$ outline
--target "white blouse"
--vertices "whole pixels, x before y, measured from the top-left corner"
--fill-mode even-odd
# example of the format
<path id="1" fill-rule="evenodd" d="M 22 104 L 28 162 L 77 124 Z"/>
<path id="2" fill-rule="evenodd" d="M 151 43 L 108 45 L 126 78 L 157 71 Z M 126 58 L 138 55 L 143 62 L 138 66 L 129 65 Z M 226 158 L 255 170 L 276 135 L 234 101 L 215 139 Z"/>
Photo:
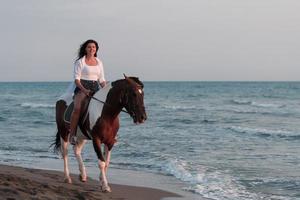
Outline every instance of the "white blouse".
<path id="1" fill-rule="evenodd" d="M 100 83 L 105 82 L 103 65 L 100 59 L 96 58 L 97 62 L 97 65 L 95 66 L 90 66 L 85 63 L 85 56 L 75 62 L 74 67 L 74 79 L 80 80 L 80 79 L 97 81 L 98 79 Z"/>

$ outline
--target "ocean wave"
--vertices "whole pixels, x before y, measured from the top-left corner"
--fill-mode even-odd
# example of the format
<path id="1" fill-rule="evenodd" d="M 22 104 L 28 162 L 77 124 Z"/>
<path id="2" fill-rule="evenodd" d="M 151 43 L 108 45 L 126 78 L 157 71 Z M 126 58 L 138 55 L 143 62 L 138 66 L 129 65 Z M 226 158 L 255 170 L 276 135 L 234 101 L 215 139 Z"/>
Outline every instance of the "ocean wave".
<path id="1" fill-rule="evenodd" d="M 0 150 L 8 152 L 15 152 L 15 151 L 19 152 L 23 152 L 27 151 L 25 152 L 40 153 L 45 153 L 49 151 L 46 149 L 41 148 L 27 147 L 22 146 L 18 145 L 16 146 L 0 146 Z"/>
<path id="2" fill-rule="evenodd" d="M 280 186 L 281 188 L 290 189 L 300 189 L 300 180 L 290 180 L 282 178 L 271 178 L 261 177 L 261 179 L 251 181 L 253 186 L 260 187 L 275 187 Z"/>
<path id="3" fill-rule="evenodd" d="M 223 199 L 250 200 L 260 198 L 255 194 L 251 193 L 242 185 L 231 176 L 229 174 L 216 170 L 208 169 L 204 167 L 198 167 L 198 171 L 193 173 L 189 169 L 191 168 L 188 163 L 176 159 L 174 160 L 169 160 L 163 168 L 162 170 L 166 172 L 169 175 L 171 175 L 182 181 L 186 182 L 190 185 L 183 189 L 200 195 L 206 198 L 218 200 Z"/>
<path id="4" fill-rule="evenodd" d="M 299 192 L 292 192 L 295 191 L 300 191 L 300 181 L 296 179 L 290 180 L 286 178 L 273 178 L 259 177 L 261 178 L 255 180 L 251 180 L 251 185 L 255 187 L 256 188 L 264 188 L 267 190 L 280 191 L 278 190 L 284 191 L 288 191 L 288 196 L 286 196 L 284 197 L 279 194 L 281 196 L 279 196 L 275 194 L 267 194 L 269 198 L 267 199 L 275 199 L 290 200 L 294 200 L 299 199 Z"/>
<path id="5" fill-rule="evenodd" d="M 4 151 L 8 151 L 8 152 L 20 150 L 21 149 L 15 146 L 0 146 L 0 150 Z"/>
<path id="6" fill-rule="evenodd" d="M 217 120 L 213 120 L 205 119 L 201 121 L 201 123 L 206 124 L 213 124 L 219 122 Z"/>
<path id="7" fill-rule="evenodd" d="M 251 114 L 267 115 L 272 117 L 276 116 L 283 117 L 297 117 L 297 113 L 293 113 L 286 111 L 275 111 L 271 109 L 245 109 L 247 108 L 240 109 L 235 109 L 237 108 L 229 110 L 228 109 L 224 111 L 229 111 L 238 114 L 246 114 L 253 115 Z"/>
<path id="8" fill-rule="evenodd" d="M 21 106 L 27 108 L 55 108 L 55 104 L 49 104 L 35 103 L 22 103 Z"/>
<path id="9" fill-rule="evenodd" d="M 249 105 L 257 107 L 268 108 L 281 108 L 285 107 L 285 105 L 270 103 L 262 103 L 254 101 L 246 100 L 237 99 L 234 99 L 230 101 L 234 104 L 241 105 Z"/>
<path id="10" fill-rule="evenodd" d="M 248 109 L 232 109 L 229 111 L 231 111 L 238 114 L 257 114 L 262 113 L 258 110 Z M 265 111 L 264 113 L 266 113 Z"/>
<path id="11" fill-rule="evenodd" d="M 176 110 L 192 110 L 197 109 L 199 108 L 195 106 L 181 105 L 163 105 L 164 110 L 165 109 Z"/>
<path id="12" fill-rule="evenodd" d="M 242 100 L 234 99 L 230 101 L 234 104 L 243 105 L 251 105 L 252 102 L 247 100 Z"/>
<path id="13" fill-rule="evenodd" d="M 125 169 L 123 168 L 127 169 L 131 169 L 129 170 L 135 169 L 133 170 L 138 170 L 142 169 L 151 171 L 155 168 L 154 167 L 152 164 L 148 164 L 135 162 L 125 162 L 111 161 L 111 164 L 115 167 L 113 168 Z"/>
<path id="14" fill-rule="evenodd" d="M 172 120 L 176 125 L 176 123 L 189 124 L 194 124 L 196 121 L 192 119 L 187 119 L 183 118 L 181 119 L 177 118 Z"/>
<path id="15" fill-rule="evenodd" d="M 60 158 L 58 156 L 53 154 L 54 155 L 45 155 L 33 156 L 36 157 L 43 159 L 50 159 L 48 158 L 53 159 L 55 159 Z"/>
<path id="16" fill-rule="evenodd" d="M 257 107 L 270 108 L 281 108 L 285 107 L 285 105 L 281 105 L 269 103 L 263 103 L 253 102 L 250 104 Z"/>
<path id="17" fill-rule="evenodd" d="M 260 109 L 253 107 L 238 107 L 234 108 L 229 108 L 221 110 L 219 111 L 232 112 L 238 114 L 252 114 L 269 115 L 277 115 L 281 116 L 281 114 L 277 112 L 275 112 L 270 109 Z"/>
<path id="18" fill-rule="evenodd" d="M 236 126 L 232 126 L 228 128 L 230 130 L 237 133 L 244 133 L 253 135 L 257 135 L 260 137 L 276 137 L 289 140 L 300 139 L 300 135 L 294 134 L 293 132 L 284 130 L 273 130 L 261 128 L 253 128 Z"/>
<path id="19" fill-rule="evenodd" d="M 189 94 L 188 93 L 187 98 L 196 98 L 203 97 L 206 95 L 198 94 Z"/>
<path id="20" fill-rule="evenodd" d="M 40 125 L 38 126 L 43 125 L 51 125 L 55 124 L 55 120 L 51 119 L 53 120 L 47 120 L 49 119 L 45 120 L 40 120 L 32 121 L 32 124 L 35 125 Z"/>

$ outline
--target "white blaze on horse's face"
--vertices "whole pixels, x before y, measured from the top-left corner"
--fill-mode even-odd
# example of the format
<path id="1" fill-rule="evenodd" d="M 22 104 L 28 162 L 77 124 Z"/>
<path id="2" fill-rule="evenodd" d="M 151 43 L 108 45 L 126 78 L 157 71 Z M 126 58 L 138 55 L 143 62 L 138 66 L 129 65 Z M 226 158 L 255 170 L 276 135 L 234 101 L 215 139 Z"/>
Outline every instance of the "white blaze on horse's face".
<path id="1" fill-rule="evenodd" d="M 127 110 L 130 114 L 133 119 L 134 123 L 139 124 L 144 122 L 147 118 L 144 105 L 144 95 L 143 88 L 135 85 L 132 85 L 132 86 L 127 93 L 127 97 L 128 97 L 127 101 L 127 105 L 125 106 Z"/>

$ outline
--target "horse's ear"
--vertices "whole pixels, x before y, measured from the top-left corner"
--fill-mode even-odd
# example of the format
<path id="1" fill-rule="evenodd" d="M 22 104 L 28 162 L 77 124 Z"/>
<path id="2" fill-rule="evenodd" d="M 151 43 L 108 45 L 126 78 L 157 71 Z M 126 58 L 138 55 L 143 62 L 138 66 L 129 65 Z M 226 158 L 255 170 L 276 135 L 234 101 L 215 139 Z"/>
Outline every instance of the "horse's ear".
<path id="1" fill-rule="evenodd" d="M 125 78 L 125 80 L 126 80 L 131 84 L 136 85 L 136 83 L 129 77 L 128 77 L 124 74 L 123 74 Z"/>
<path id="2" fill-rule="evenodd" d="M 131 84 L 138 87 L 142 87 L 143 89 L 143 84 L 140 82 L 138 78 L 134 77 L 127 77 L 123 72 L 123 74 L 125 78 L 125 80 L 126 80 Z"/>

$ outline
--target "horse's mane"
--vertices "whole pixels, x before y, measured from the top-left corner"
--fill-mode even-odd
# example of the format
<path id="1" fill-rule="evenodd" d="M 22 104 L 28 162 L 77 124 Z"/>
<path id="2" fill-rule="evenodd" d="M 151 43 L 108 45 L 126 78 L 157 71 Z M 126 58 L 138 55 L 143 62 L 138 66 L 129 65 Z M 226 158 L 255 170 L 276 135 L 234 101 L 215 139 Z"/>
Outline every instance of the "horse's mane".
<path id="1" fill-rule="evenodd" d="M 139 85 L 143 88 L 144 86 L 144 84 L 140 81 L 138 77 L 127 77 L 129 78 Z M 121 80 L 117 80 L 113 82 L 112 81 L 112 86 L 114 86 L 120 84 L 125 81 L 127 80 L 125 79 L 119 79 Z"/>

